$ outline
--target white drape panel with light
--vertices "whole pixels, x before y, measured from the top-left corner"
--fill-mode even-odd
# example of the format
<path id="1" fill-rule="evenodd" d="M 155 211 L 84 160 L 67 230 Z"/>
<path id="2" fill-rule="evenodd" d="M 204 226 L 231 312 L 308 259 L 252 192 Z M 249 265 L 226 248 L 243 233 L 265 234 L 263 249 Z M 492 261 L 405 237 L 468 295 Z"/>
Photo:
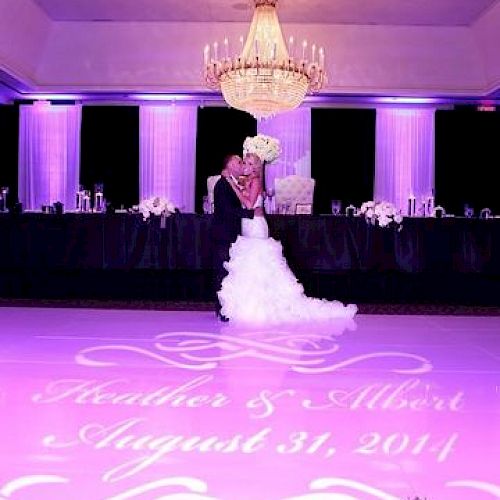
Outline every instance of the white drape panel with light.
<path id="1" fill-rule="evenodd" d="M 76 198 L 76 192 L 79 186 L 80 160 L 81 107 L 77 105 L 51 105 L 50 103 L 40 102 L 33 105 L 20 105 L 19 156 L 19 199 L 26 210 L 39 210 L 44 205 L 50 205 L 58 201 L 63 203 L 66 210 L 75 210 Z"/>
<path id="2" fill-rule="evenodd" d="M 173 203 L 183 212 L 194 212 L 195 204 L 196 133 L 197 129 L 197 107 L 192 105 L 145 106 L 140 107 L 140 200 L 156 196 L 164 197 Z"/>
<path id="3" fill-rule="evenodd" d="M 406 214 L 408 207 L 408 196 L 413 195 L 417 200 L 417 205 L 422 198 L 432 195 L 435 183 L 434 135 L 435 109 L 379 108 L 377 112 L 376 123 L 376 155 L 374 199 L 392 202 Z"/>
<path id="4" fill-rule="evenodd" d="M 275 179 L 284 177 L 294 174 L 310 178 L 311 176 L 311 109 L 307 107 L 303 107 L 286 113 L 278 115 L 270 119 L 258 122 L 258 133 L 268 135 L 279 139 L 281 143 L 282 153 L 279 159 L 266 167 L 266 187 L 273 188 Z"/>

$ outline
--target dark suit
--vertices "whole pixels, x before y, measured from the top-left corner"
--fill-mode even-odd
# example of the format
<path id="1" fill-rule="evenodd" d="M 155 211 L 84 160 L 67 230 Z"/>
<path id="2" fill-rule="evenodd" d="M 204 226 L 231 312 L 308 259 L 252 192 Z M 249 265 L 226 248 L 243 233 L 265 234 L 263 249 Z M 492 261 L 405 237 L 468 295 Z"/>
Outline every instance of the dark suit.
<path id="1" fill-rule="evenodd" d="M 241 222 L 242 218 L 253 218 L 254 214 L 253 210 L 241 208 L 241 202 L 231 186 L 224 176 L 215 184 L 214 193 L 214 213 L 211 230 L 213 257 L 214 283 L 215 292 L 219 292 L 223 279 L 228 274 L 223 264 L 229 260 L 229 250 L 232 243 L 235 242 L 238 236 L 241 232 Z M 220 312 L 220 304 L 216 294 L 216 313 Z"/>

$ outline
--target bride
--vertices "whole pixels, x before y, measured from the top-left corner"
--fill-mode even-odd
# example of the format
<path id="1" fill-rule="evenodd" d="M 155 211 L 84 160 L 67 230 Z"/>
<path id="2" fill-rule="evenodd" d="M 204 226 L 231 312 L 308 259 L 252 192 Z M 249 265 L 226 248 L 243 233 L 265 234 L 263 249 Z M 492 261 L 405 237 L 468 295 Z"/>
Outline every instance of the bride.
<path id="1" fill-rule="evenodd" d="M 230 320 L 239 323 L 262 324 L 277 324 L 328 320 L 338 318 L 351 318 L 357 313 L 357 307 L 353 305 L 344 306 L 341 302 L 310 298 L 305 295 L 303 287 L 287 265 L 280 242 L 269 237 L 268 224 L 263 216 L 256 216 L 252 219 L 242 219 L 241 234 L 230 248 L 230 259 L 224 265 L 228 273 L 224 279 L 218 295 L 222 308 L 220 312 Z M 230 179 L 231 186 L 244 206 L 250 209 L 263 206 L 263 165 L 258 155 L 251 153 L 246 155 L 244 160 L 245 172 L 248 176 L 244 186 L 239 185 L 236 179 Z"/>

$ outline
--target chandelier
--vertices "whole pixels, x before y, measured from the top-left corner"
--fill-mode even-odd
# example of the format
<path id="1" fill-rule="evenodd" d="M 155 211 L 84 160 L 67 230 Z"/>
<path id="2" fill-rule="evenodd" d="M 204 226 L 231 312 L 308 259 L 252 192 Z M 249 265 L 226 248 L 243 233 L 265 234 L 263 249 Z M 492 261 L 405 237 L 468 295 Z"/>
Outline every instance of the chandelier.
<path id="1" fill-rule="evenodd" d="M 240 55 L 230 57 L 228 38 L 224 39 L 223 47 L 216 42 L 211 46 L 207 44 L 204 49 L 204 76 L 208 87 L 214 90 L 220 90 L 229 106 L 248 112 L 257 119 L 266 118 L 294 109 L 302 103 L 307 93 L 319 91 L 326 81 L 324 49 L 313 44 L 309 52 L 307 40 L 297 47 L 292 36 L 286 45 L 284 40 L 276 9 L 277 0 L 255 0 L 255 9 L 252 21 L 246 41 L 240 37 Z"/>

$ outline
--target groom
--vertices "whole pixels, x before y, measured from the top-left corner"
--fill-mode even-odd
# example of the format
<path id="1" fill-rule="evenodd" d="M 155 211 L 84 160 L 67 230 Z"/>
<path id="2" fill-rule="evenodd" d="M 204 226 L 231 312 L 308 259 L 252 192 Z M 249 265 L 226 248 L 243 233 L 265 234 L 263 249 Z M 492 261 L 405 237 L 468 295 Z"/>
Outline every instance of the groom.
<path id="1" fill-rule="evenodd" d="M 227 178 L 231 178 L 235 181 L 239 176 L 243 174 L 243 163 L 241 158 L 235 154 L 225 159 L 221 176 L 214 189 L 214 215 L 212 225 L 212 232 L 214 281 L 216 296 L 216 315 L 222 321 L 228 321 L 228 318 L 221 315 L 221 305 L 218 298 L 217 293 L 221 288 L 222 282 L 227 273 L 223 263 L 229 260 L 229 250 L 232 243 L 235 242 L 238 236 L 241 232 L 241 222 L 242 218 L 248 218 L 252 219 L 256 211 L 242 208 L 241 203 L 229 182 Z"/>

